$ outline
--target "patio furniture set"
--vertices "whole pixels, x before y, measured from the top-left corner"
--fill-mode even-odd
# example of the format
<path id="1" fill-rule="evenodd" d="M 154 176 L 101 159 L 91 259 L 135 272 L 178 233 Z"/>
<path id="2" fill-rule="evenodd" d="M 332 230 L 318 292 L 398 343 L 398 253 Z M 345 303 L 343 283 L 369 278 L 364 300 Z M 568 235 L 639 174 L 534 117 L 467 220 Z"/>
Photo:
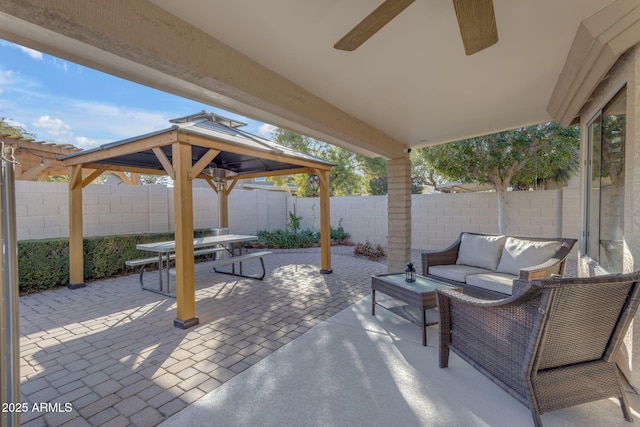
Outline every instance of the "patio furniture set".
<path id="1" fill-rule="evenodd" d="M 616 357 L 640 303 L 640 272 L 608 275 L 590 278 L 563 278 L 566 258 L 575 243 L 574 239 L 539 239 L 468 233 L 462 233 L 455 243 L 445 250 L 423 254 L 423 276 L 416 276 L 415 282 L 406 282 L 404 273 L 372 276 L 372 316 L 376 306 L 381 306 L 411 321 L 421 327 L 423 345 L 427 345 L 425 327 L 439 323 L 440 367 L 447 368 L 451 350 L 528 408 L 531 412 L 535 426 L 542 426 L 541 414 L 563 408 L 613 397 L 619 400 L 624 419 L 633 421 L 625 395 L 624 381 L 616 363 Z M 376 290 L 392 298 L 380 301 L 376 298 Z"/>
<path id="2" fill-rule="evenodd" d="M 243 247 L 245 243 L 256 240 L 258 236 L 250 235 L 224 234 L 226 235 L 208 236 L 194 239 L 194 256 L 214 254 L 214 261 L 194 262 L 194 272 L 212 268 L 214 272 L 262 280 L 266 273 L 263 257 L 271 255 L 271 251 L 262 251 L 243 254 Z M 171 291 L 171 276 L 175 274 L 175 268 L 170 268 L 170 261 L 175 259 L 176 241 L 165 241 L 135 245 L 136 249 L 156 253 L 157 256 L 126 261 L 125 265 L 134 267 L 141 266 L 139 280 L 142 289 L 158 293 L 174 298 L 176 294 Z M 159 276 L 157 288 L 147 287 L 143 281 L 143 276 L 147 265 L 157 263 Z M 255 259 L 259 260 L 262 274 L 256 275 L 247 275 L 243 273 L 243 263 Z M 231 271 L 222 271 L 217 269 L 231 264 Z M 239 267 L 236 273 L 236 263 Z"/>

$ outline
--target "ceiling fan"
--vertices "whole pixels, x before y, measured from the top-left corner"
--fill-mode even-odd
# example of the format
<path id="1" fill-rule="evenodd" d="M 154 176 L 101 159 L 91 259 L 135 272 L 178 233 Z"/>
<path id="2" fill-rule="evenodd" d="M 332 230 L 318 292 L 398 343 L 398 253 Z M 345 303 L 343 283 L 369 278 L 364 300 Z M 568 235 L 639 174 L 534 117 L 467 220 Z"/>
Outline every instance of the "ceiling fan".
<path id="1" fill-rule="evenodd" d="M 498 37 L 492 0 L 453 0 L 455 10 L 466 55 L 472 55 L 498 42 Z M 355 50 L 416 0 L 386 0 L 333 46 L 337 49 L 348 51 Z"/>

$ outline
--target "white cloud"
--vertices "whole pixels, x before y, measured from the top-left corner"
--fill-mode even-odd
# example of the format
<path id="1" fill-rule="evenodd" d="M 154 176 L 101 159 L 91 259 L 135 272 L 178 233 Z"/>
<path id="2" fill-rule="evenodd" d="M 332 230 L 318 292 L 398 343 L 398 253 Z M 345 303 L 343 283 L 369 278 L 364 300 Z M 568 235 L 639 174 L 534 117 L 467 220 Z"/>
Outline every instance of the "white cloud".
<path id="1" fill-rule="evenodd" d="M 44 55 L 40 52 L 33 49 L 21 46 L 18 46 L 22 52 L 26 54 L 32 58 L 38 60 L 42 60 Z"/>
<path id="2" fill-rule="evenodd" d="M 11 70 L 0 70 L 0 84 L 7 84 L 12 82 L 15 75 L 15 72 Z"/>
<path id="3" fill-rule="evenodd" d="M 83 137 L 75 137 L 75 142 L 73 145 L 81 149 L 87 149 L 96 147 L 100 145 L 102 143 L 99 141 L 91 138 Z"/>
<path id="4" fill-rule="evenodd" d="M 40 117 L 35 121 L 32 124 L 35 128 L 42 129 L 57 142 L 62 142 L 69 143 L 73 137 L 73 133 L 70 126 L 59 119 L 52 118 L 48 115 Z"/>
<path id="5" fill-rule="evenodd" d="M 268 139 L 272 139 L 273 138 L 273 134 L 277 127 L 266 123 L 261 125 L 258 129 L 258 134 L 263 137 Z"/>

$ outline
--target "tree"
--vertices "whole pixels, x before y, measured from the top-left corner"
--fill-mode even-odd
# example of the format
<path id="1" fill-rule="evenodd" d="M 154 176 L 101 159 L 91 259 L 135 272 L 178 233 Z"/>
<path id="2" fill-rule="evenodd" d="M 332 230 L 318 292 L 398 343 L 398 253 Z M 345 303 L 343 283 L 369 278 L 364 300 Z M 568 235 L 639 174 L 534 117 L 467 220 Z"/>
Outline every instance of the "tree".
<path id="1" fill-rule="evenodd" d="M 13 125 L 9 123 L 11 120 L 5 117 L 0 117 L 0 135 L 8 135 L 14 137 L 26 139 L 36 139 L 36 135 L 32 133 L 27 131 L 23 126 L 19 125 Z"/>
<path id="2" fill-rule="evenodd" d="M 304 152 L 319 158 L 336 163 L 330 173 L 330 192 L 332 196 L 341 196 L 361 194 L 363 186 L 363 180 L 362 175 L 358 173 L 358 164 L 355 154 L 346 150 L 288 130 L 277 128 L 274 133 L 275 141 L 280 144 L 298 151 Z M 305 197 L 314 196 L 313 192 L 308 183 L 308 174 L 299 174 L 294 176 L 274 177 L 268 179 L 281 187 L 290 184 L 298 187 L 298 196 Z"/>
<path id="3" fill-rule="evenodd" d="M 364 191 L 370 194 L 377 195 L 387 194 L 387 177 L 388 173 L 387 168 L 387 159 L 383 157 L 376 157 L 372 158 L 361 155 L 356 155 L 356 160 L 363 178 Z"/>
<path id="4" fill-rule="evenodd" d="M 542 124 L 421 149 L 419 153 L 430 167 L 451 180 L 466 183 L 474 182 L 491 185 L 495 189 L 498 199 L 498 214 L 499 232 L 505 235 L 508 231 L 508 200 L 507 191 L 509 187 L 515 184 L 529 188 L 534 186 L 538 180 L 554 178 L 559 180 L 567 178 L 567 174 L 561 171 L 576 171 L 579 166 L 579 131 L 576 127 L 564 128 L 559 124 L 551 122 Z"/>

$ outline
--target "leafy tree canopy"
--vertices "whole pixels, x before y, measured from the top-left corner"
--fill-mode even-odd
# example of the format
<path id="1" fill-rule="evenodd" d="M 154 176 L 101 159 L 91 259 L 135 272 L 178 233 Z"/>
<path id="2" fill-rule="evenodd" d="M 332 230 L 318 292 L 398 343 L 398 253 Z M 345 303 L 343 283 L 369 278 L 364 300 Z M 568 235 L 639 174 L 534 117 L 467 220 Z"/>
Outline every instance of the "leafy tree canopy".
<path id="1" fill-rule="evenodd" d="M 288 130 L 278 128 L 273 134 L 276 142 L 287 147 L 310 154 L 316 157 L 336 163 L 336 166 L 332 168 L 330 175 L 330 192 L 332 196 L 342 196 L 360 194 L 363 186 L 363 177 L 358 173 L 359 167 L 355 154 L 343 149 Z M 294 176 L 276 177 L 270 177 L 269 180 L 281 186 L 288 184 L 296 185 L 299 189 L 297 194 L 302 197 L 307 197 L 315 195 L 308 182 L 308 174 L 299 174 Z"/>
<path id="2" fill-rule="evenodd" d="M 576 127 L 564 128 L 556 122 L 542 124 L 425 148 L 420 150 L 419 154 L 432 169 L 455 182 L 489 184 L 496 190 L 498 199 L 498 221 L 500 233 L 508 233 L 508 203 L 507 190 L 511 185 L 515 188 L 526 188 L 535 187 L 538 182 L 546 180 L 567 181 L 579 167 L 579 131 Z"/>
<path id="3" fill-rule="evenodd" d="M 549 179 L 568 180 L 573 172 L 577 171 L 579 164 L 579 130 L 575 127 L 564 128 L 556 122 L 537 125 L 425 148 L 418 150 L 418 154 L 434 170 L 453 181 L 468 183 L 474 182 L 491 185 L 498 189 L 515 184 L 533 187 L 541 180 Z"/>
<path id="4" fill-rule="evenodd" d="M 27 131 L 23 126 L 15 124 L 11 124 L 11 119 L 4 117 L 0 117 L 0 135 L 7 135 L 19 138 L 30 139 L 36 139 L 36 135 L 32 133 Z"/>

